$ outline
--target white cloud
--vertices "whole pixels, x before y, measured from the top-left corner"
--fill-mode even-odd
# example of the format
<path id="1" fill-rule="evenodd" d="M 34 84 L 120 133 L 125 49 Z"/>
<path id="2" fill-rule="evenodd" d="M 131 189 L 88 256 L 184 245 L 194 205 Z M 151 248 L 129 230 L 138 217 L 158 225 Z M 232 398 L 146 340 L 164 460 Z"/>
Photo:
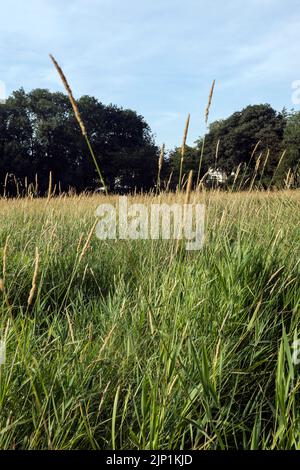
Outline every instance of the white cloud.
<path id="1" fill-rule="evenodd" d="M 241 1 L 177 0 L 44 0 L 16 0 L 1 6 L 1 20 L 0 41 L 5 47 L 0 48 L 0 80 L 5 81 L 8 92 L 23 85 L 27 90 L 36 87 L 47 87 L 62 90 L 59 79 L 48 58 L 48 52 L 52 52 L 61 64 L 72 85 L 75 94 L 94 94 L 104 102 L 115 102 L 120 105 L 134 108 L 146 117 L 161 143 L 167 135 L 169 142 L 181 140 L 182 124 L 188 112 L 192 112 L 191 139 L 199 134 L 210 85 L 213 78 L 218 80 L 210 119 L 224 115 L 256 99 L 270 100 L 273 105 L 279 105 L 279 96 L 285 97 L 287 82 L 299 78 L 300 62 L 298 47 L 300 36 L 300 19 L 297 0 L 255 0 Z"/>

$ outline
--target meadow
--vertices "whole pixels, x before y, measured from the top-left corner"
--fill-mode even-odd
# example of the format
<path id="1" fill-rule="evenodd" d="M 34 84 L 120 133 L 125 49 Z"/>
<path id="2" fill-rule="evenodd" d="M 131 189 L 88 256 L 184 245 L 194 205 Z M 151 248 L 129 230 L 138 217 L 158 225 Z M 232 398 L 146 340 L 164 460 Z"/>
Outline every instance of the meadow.
<path id="1" fill-rule="evenodd" d="M 5 364 L 0 366 L 0 449 L 300 449 L 300 367 L 293 359 L 293 342 L 298 339 L 300 314 L 300 191 L 256 191 L 236 193 L 203 190 L 192 194 L 192 200 L 204 203 L 206 207 L 205 245 L 200 251 L 188 252 L 181 246 L 177 250 L 173 241 L 101 241 L 95 237 L 95 210 L 101 201 L 114 200 L 113 196 L 90 195 L 32 198 L 0 199 L 0 238 L 1 288 L 0 330 L 7 347 Z M 133 201 L 150 203 L 155 196 L 138 195 L 130 197 Z M 155 199 L 170 202 L 182 195 L 163 194 Z"/>

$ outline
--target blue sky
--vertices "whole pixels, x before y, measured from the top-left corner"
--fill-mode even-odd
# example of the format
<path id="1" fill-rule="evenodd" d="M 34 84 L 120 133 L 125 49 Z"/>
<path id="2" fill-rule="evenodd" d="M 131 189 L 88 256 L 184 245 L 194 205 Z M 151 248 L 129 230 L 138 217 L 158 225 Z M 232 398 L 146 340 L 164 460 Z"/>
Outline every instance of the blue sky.
<path id="1" fill-rule="evenodd" d="M 168 148 L 181 144 L 186 115 L 191 112 L 191 124 L 188 143 L 192 144 L 198 136 L 204 132 L 204 112 L 212 80 L 216 79 L 215 94 L 211 110 L 210 121 L 225 117 L 249 104 L 268 102 L 278 110 L 286 106 L 291 109 L 292 82 L 300 78 L 300 0 L 80 0 L 12 0 L 1 4 L 0 53 L 0 81 L 5 82 L 7 93 L 22 86 L 28 91 L 36 87 L 62 90 L 62 86 L 49 60 L 48 53 L 52 52 L 63 68 L 77 97 L 83 94 L 93 95 L 105 104 L 112 103 L 135 110 L 144 116 L 156 136 L 157 143 L 165 142 Z"/>

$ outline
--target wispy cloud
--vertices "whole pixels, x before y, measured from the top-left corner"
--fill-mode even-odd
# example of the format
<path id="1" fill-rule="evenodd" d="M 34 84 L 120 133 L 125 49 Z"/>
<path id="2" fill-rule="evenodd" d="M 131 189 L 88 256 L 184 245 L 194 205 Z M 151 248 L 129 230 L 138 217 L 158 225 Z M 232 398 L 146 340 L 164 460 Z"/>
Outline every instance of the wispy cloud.
<path id="1" fill-rule="evenodd" d="M 182 126 L 189 111 L 192 116 L 189 139 L 193 141 L 204 130 L 203 113 L 212 79 L 217 78 L 215 96 L 211 112 L 211 120 L 227 115 L 249 103 L 257 101 L 270 102 L 274 107 L 289 106 L 290 93 L 289 84 L 299 77 L 300 63 L 298 48 L 300 37 L 300 14 L 297 0 L 249 0 L 245 2 L 234 0 L 210 2 L 206 0 L 158 0 L 63 0 L 16 0 L 12 3 L 5 2 L 1 7 L 0 54 L 0 80 L 4 80 L 8 91 L 24 86 L 27 90 L 36 87 L 47 87 L 53 90 L 61 90 L 61 85 L 48 59 L 48 52 L 52 52 L 62 64 L 77 96 L 83 94 L 94 95 L 105 103 L 113 102 L 119 105 L 135 109 L 146 117 L 156 135 L 159 143 L 165 141 L 169 147 L 181 141 Z"/>

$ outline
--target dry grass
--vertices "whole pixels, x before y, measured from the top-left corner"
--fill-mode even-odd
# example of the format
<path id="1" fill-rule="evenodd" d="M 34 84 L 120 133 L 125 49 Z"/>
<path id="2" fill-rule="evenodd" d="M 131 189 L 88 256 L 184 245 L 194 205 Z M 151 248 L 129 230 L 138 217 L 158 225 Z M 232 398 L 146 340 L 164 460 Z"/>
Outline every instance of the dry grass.
<path id="1" fill-rule="evenodd" d="M 96 209 L 100 203 L 117 203 L 117 196 L 85 195 L 59 198 L 0 200 L 0 240 L 2 268 L 5 272 L 5 292 L 0 292 L 0 331 L 5 332 L 8 362 L 0 370 L 0 426 L 7 431 L 0 434 L 0 448 L 5 449 L 179 449 L 299 449 L 299 371 L 291 362 L 291 345 L 299 326 L 300 270 L 300 191 L 225 193 L 221 191 L 192 192 L 188 182 L 185 193 L 129 196 L 130 203 L 150 203 L 200 202 L 206 205 L 206 241 L 202 251 L 189 253 L 181 249 L 174 250 L 174 243 L 155 241 L 100 241 L 94 235 Z M 28 293 L 31 289 L 32 293 L 28 310 Z"/>

